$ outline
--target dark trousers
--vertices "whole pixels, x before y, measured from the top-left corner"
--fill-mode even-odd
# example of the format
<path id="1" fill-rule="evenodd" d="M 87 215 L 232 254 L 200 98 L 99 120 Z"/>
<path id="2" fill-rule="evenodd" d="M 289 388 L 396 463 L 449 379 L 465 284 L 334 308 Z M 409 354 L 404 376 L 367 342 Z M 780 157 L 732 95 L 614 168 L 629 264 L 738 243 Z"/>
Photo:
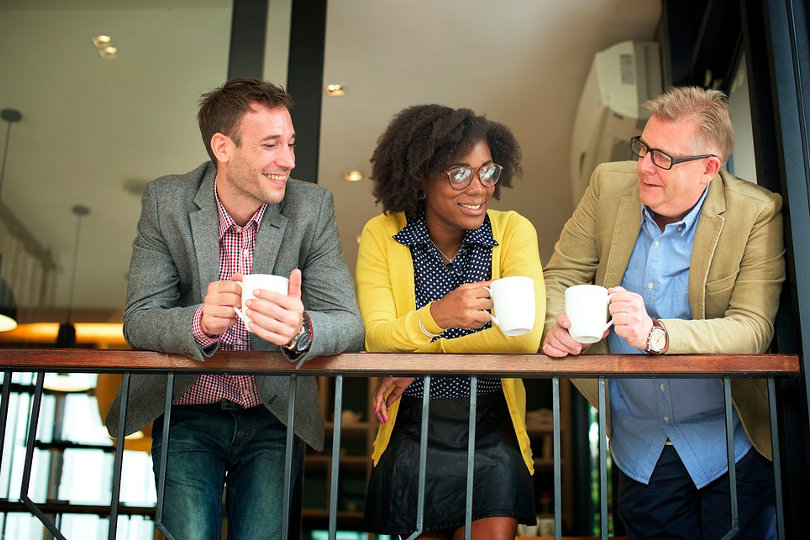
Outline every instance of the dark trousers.
<path id="1" fill-rule="evenodd" d="M 720 539 L 731 529 L 729 479 L 728 472 L 700 489 L 696 488 L 673 446 L 666 445 L 647 485 L 637 482 L 619 470 L 618 501 L 619 512 L 631 539 Z M 752 448 L 736 465 L 739 532 L 734 538 L 756 540 L 776 538 L 773 468 L 771 463 Z"/>

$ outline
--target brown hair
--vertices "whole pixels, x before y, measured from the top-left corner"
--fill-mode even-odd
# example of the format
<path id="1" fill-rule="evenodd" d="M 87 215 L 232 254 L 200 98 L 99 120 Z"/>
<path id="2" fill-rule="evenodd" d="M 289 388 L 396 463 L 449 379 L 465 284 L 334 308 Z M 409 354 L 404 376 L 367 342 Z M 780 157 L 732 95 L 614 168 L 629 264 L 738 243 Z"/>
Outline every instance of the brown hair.
<path id="1" fill-rule="evenodd" d="M 241 77 L 231 79 L 221 86 L 201 96 L 199 102 L 198 121 L 205 148 L 213 163 L 217 163 L 211 148 L 211 138 L 216 133 L 222 133 L 230 138 L 239 146 L 238 130 L 242 117 L 250 110 L 253 103 L 258 103 L 271 108 L 284 107 L 288 109 L 292 107 L 293 101 L 291 97 L 284 89 L 269 82 L 254 78 Z"/>
<path id="2" fill-rule="evenodd" d="M 693 87 L 673 87 L 660 96 L 647 101 L 644 105 L 651 115 L 663 120 L 672 121 L 682 120 L 695 121 L 699 126 L 699 143 L 702 148 L 696 148 L 696 152 L 701 153 L 705 152 L 707 147 L 715 150 L 722 163 L 726 162 L 733 150 L 734 144 L 734 137 L 733 128 L 729 114 L 728 98 L 722 91 Z"/>

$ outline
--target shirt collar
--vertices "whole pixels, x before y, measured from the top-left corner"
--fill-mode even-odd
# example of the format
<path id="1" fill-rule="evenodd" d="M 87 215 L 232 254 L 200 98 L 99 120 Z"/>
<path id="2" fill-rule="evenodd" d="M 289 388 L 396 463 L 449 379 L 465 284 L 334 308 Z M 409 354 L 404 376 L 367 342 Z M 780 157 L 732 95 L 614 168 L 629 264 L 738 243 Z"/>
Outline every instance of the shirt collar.
<path id="1" fill-rule="evenodd" d="M 424 212 L 421 212 L 419 216 L 415 219 L 407 218 L 407 223 L 393 238 L 399 243 L 407 246 L 420 245 L 427 245 L 432 242 L 428 234 Z M 464 238 L 462 242 L 462 246 L 474 244 L 482 246 L 497 246 L 498 242 L 494 238 L 490 221 L 488 214 L 479 228 L 472 230 L 467 230 Z"/>
<path id="2" fill-rule="evenodd" d="M 694 206 L 681 220 L 667 225 L 665 228 L 678 227 L 679 234 L 682 236 L 687 234 L 697 221 L 709 189 L 709 184 L 708 184 L 698 201 Z M 643 204 L 642 207 L 642 219 L 650 223 L 654 223 L 653 212 L 648 206 Z"/>
<path id="3" fill-rule="evenodd" d="M 222 203 L 218 195 L 217 188 L 217 177 L 215 177 L 214 184 L 214 193 L 216 205 L 218 210 L 219 224 L 218 238 L 221 240 L 227 231 L 232 227 L 238 227 L 238 226 L 228 212 Z M 255 226 L 255 230 L 259 230 L 261 222 L 267 207 L 266 202 L 257 210 L 245 226 L 246 227 Z"/>

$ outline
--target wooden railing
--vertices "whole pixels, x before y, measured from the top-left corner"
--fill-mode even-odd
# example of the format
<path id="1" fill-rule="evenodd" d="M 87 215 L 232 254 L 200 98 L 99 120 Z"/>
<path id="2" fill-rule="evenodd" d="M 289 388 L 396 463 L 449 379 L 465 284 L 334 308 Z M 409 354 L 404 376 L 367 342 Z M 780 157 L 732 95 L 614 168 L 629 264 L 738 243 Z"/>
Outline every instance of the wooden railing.
<path id="1" fill-rule="evenodd" d="M 551 378 L 553 394 L 553 438 L 555 539 L 561 539 L 560 407 L 559 390 L 560 378 L 598 378 L 600 403 L 604 403 L 606 380 L 612 378 L 721 378 L 724 384 L 726 403 L 726 429 L 730 476 L 734 476 L 730 381 L 734 378 L 767 378 L 769 385 L 779 538 L 785 537 L 782 513 L 778 431 L 776 425 L 775 378 L 797 376 L 800 371 L 799 357 L 792 355 L 666 355 L 655 357 L 655 361 L 644 355 L 588 355 L 557 360 L 540 355 L 352 353 L 313 359 L 298 369 L 279 353 L 241 352 L 221 352 L 201 363 L 182 356 L 152 352 L 66 349 L 0 349 L 0 371 L 4 371 L 2 401 L 0 405 L 0 444 L 2 444 L 8 410 L 11 373 L 16 372 L 37 372 L 27 448 L 27 463 L 35 445 L 36 420 L 42 392 L 42 380 L 45 372 L 124 373 L 123 386 L 128 387 L 129 373 L 166 373 L 170 381 L 166 393 L 170 398 L 174 373 L 247 373 L 255 375 L 290 375 L 291 381 L 289 426 L 294 425 L 294 392 L 297 376 L 331 376 L 336 378 L 333 448 L 340 448 L 340 419 L 342 407 L 342 376 L 425 375 L 427 387 L 430 377 L 450 374 L 470 376 L 474 388 L 479 376 L 517 377 L 526 379 Z M 600 415 L 600 481 L 602 538 L 607 538 L 606 436 L 604 415 Z M 118 498 L 123 446 L 118 444 L 114 465 L 112 493 L 110 508 L 109 538 L 115 538 L 119 502 Z M 28 480 L 24 477 L 20 500 L 58 538 L 64 538 L 53 523 L 27 495 Z M 333 451 L 329 526 L 331 539 L 335 537 L 337 466 L 338 453 Z M 737 528 L 736 485 L 732 482 L 732 528 L 729 538 Z M 289 471 L 285 480 L 284 507 L 289 509 Z M 468 481 L 467 518 L 469 524 L 471 512 L 471 487 Z M 423 414 L 422 437 L 426 440 L 428 414 Z M 162 500 L 159 495 L 156 524 L 160 528 Z M 163 430 L 163 452 L 167 449 L 168 428 Z M 475 429 L 471 429 L 469 449 L 473 447 Z M 287 512 L 284 512 L 283 530 L 287 531 Z M 471 399 L 471 415 L 475 414 L 475 399 Z M 167 399 L 167 416 L 171 411 L 171 399 Z M 122 427 L 126 404 L 125 399 L 122 403 Z M 416 525 L 421 529 L 421 507 Z M 429 399 L 423 400 L 423 411 L 427 410 Z M 292 437 L 288 436 L 288 453 L 292 447 Z M 467 468 L 471 472 L 472 456 Z M 426 466 L 422 461 L 420 471 Z"/>

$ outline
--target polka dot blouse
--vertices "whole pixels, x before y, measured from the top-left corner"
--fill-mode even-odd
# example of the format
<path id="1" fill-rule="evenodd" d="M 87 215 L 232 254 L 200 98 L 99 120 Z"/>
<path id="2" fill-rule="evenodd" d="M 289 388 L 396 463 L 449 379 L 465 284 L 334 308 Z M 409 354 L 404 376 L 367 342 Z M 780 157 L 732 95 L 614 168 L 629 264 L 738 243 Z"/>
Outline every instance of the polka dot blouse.
<path id="1" fill-rule="evenodd" d="M 409 247 L 414 267 L 416 309 L 420 308 L 435 300 L 439 300 L 462 284 L 487 280 L 491 279 L 492 247 L 498 245 L 493 236 L 489 216 L 485 217 L 484 223 L 477 229 L 467 231 L 458 253 L 450 263 L 445 264 L 438 250 L 429 237 L 423 212 L 417 219 L 409 218 L 405 227 L 393 237 L 398 242 Z M 470 396 L 470 381 L 468 377 L 431 377 L 430 399 L 462 398 Z M 479 377 L 477 391 L 479 395 L 501 390 L 501 378 Z M 436 339 L 444 338 L 449 339 L 456 338 L 490 328 L 491 323 L 487 323 L 479 329 L 447 328 Z M 403 394 L 420 399 L 423 395 L 424 380 L 419 376 Z"/>

